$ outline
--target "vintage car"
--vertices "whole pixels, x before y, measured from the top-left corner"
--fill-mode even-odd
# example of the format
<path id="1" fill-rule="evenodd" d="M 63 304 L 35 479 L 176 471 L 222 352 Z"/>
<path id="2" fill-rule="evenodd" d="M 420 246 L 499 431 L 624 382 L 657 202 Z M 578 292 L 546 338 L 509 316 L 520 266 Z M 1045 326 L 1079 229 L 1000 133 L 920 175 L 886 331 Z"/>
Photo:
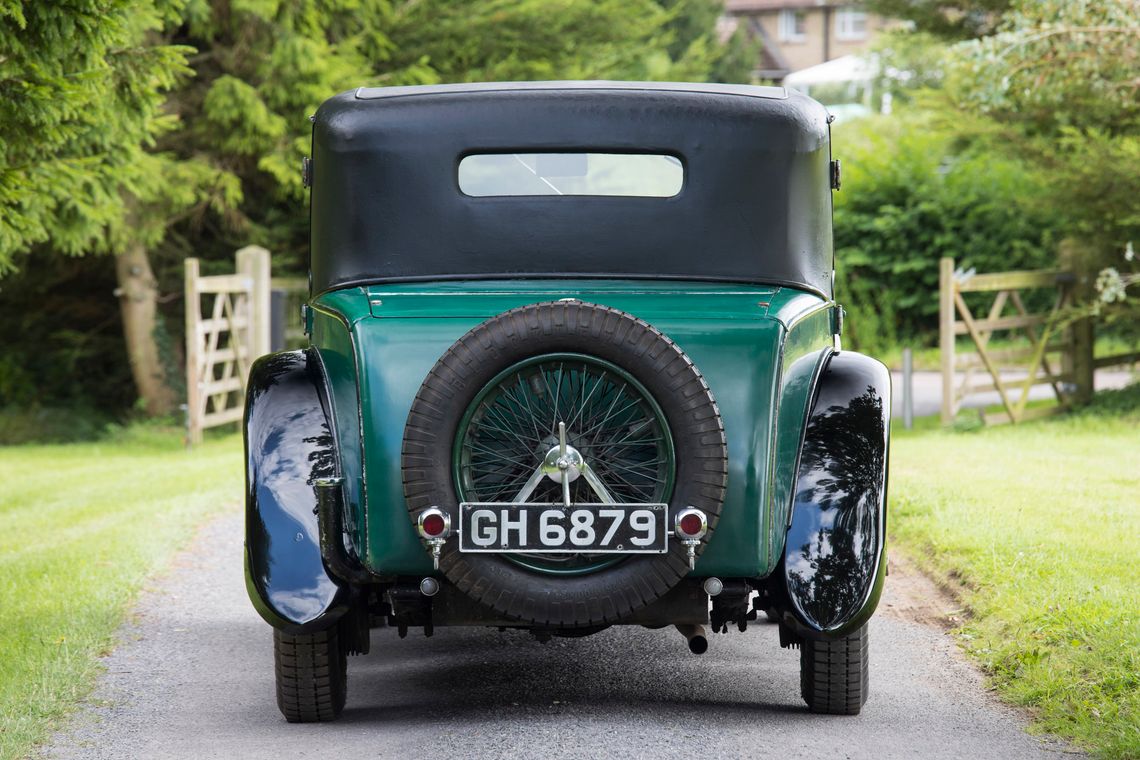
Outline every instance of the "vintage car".
<path id="1" fill-rule="evenodd" d="M 839 163 L 831 159 L 828 114 L 818 103 L 783 88 L 622 82 L 550 82 L 357 89 L 327 100 L 313 118 L 312 157 L 302 169 L 311 191 L 310 297 L 302 313 L 310 347 L 263 356 L 251 369 L 244 426 L 247 460 L 246 565 L 249 596 L 274 633 L 278 706 L 289 722 L 331 721 L 346 704 L 346 656 L 368 653 L 372 627 L 431 635 L 438 625 L 528 631 L 540 640 L 594 634 L 614 625 L 675 626 L 696 655 L 710 646 L 705 631 L 745 630 L 758 616 L 778 624 L 780 646 L 800 650 L 802 699 L 816 713 L 858 714 L 868 694 L 868 624 L 884 582 L 890 376 L 881 362 L 840 348 L 844 310 L 833 300 L 832 191 L 839 186 Z"/>

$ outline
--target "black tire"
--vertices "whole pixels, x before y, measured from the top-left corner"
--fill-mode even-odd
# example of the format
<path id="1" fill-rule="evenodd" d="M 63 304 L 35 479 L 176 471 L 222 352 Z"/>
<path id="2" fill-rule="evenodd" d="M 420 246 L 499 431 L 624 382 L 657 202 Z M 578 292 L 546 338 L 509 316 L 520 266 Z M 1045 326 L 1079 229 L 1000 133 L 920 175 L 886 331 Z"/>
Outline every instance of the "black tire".
<path id="1" fill-rule="evenodd" d="M 811 711 L 817 713 L 839 715 L 858 715 L 867 699 L 869 688 L 869 670 L 868 629 L 865 625 L 849 636 L 833 641 L 801 641 L 801 695 Z"/>
<path id="2" fill-rule="evenodd" d="M 347 654 L 340 645 L 336 627 L 329 630 L 311 634 L 291 635 L 274 629 L 274 647 L 277 706 L 289 723 L 329 722 L 336 719 L 344 708 L 347 690 Z"/>
<path id="3" fill-rule="evenodd" d="M 675 343 L 647 323 L 617 309 L 575 301 L 536 304 L 514 309 L 484 322 L 463 336 L 443 355 L 426 378 L 412 405 L 404 435 L 402 466 L 406 502 L 413 522 L 421 510 L 435 505 L 451 513 L 453 524 L 458 524 L 458 496 L 451 464 L 453 443 L 460 421 L 477 394 L 500 372 L 518 362 L 546 353 L 581 353 L 616 365 L 637 380 L 659 405 L 671 430 L 676 468 L 670 511 L 691 505 L 706 512 L 711 536 L 720 514 L 727 476 L 727 453 L 722 421 L 716 404 L 701 373 Z M 673 541 L 667 554 L 634 556 L 592 573 L 557 577 L 531 571 L 495 554 L 460 554 L 455 541 L 448 541 L 443 550 L 439 568 L 463 593 L 507 617 L 544 627 L 582 627 L 611 624 L 662 597 L 690 571 L 681 542 Z"/>

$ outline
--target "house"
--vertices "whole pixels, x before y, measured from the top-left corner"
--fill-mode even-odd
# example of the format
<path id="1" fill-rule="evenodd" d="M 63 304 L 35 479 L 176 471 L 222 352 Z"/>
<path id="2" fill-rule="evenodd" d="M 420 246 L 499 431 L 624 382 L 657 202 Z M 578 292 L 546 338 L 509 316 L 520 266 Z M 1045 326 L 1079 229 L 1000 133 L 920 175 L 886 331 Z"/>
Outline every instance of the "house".
<path id="1" fill-rule="evenodd" d="M 890 20 L 865 11 L 858 4 L 849 0 L 726 0 L 727 24 L 734 27 L 744 23 L 750 32 L 762 42 L 761 58 L 754 74 L 757 78 L 781 81 L 789 73 L 866 50 L 877 35 L 890 24 Z"/>

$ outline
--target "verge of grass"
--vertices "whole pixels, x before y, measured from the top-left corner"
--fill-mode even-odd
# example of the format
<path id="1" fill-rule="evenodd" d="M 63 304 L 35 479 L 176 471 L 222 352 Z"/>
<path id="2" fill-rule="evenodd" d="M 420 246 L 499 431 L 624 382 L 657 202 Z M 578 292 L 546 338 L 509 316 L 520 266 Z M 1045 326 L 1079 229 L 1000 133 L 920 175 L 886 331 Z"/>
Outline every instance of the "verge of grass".
<path id="1" fill-rule="evenodd" d="M 0 534 L 0 758 L 24 757 L 45 738 L 90 690 L 100 669 L 97 658 L 112 645 L 112 636 L 145 578 L 166 566 L 174 550 L 187 542 L 204 516 L 241 501 L 242 462 L 240 437 L 213 438 L 190 452 L 182 446 L 182 431 L 138 427 L 117 430 L 98 443 L 0 447 L 0 522 L 5 528 Z"/>
<path id="2" fill-rule="evenodd" d="M 958 633 L 967 651 L 981 661 L 1004 699 L 1032 709 L 1036 728 L 1070 738 L 1106 758 L 1140 758 L 1140 609 L 1137 605 L 1140 568 L 1140 384 L 1124 391 L 1102 394 L 1086 412 L 1021 425 L 970 431 L 923 430 L 896 437 L 891 452 L 891 537 L 928 569 L 960 579 L 972 618 Z"/>

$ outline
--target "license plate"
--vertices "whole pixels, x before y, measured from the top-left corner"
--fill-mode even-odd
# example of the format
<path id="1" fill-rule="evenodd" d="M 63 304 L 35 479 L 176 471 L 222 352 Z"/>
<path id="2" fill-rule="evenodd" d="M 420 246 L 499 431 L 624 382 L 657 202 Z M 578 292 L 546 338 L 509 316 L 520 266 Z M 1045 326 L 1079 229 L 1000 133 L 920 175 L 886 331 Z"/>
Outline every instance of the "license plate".
<path id="1" fill-rule="evenodd" d="M 575 504 L 568 507 L 561 504 L 460 503 L 459 547 L 461 552 L 566 553 L 666 553 L 668 538 L 666 525 L 667 504 Z"/>

